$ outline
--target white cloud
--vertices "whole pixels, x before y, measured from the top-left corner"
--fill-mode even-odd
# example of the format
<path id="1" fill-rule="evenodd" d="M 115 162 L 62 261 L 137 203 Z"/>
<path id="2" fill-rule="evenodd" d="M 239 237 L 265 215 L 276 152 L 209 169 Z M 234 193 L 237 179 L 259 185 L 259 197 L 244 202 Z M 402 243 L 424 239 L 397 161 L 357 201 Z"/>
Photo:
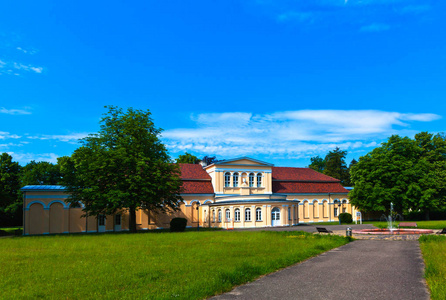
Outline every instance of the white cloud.
<path id="1" fill-rule="evenodd" d="M 76 143 L 79 141 L 77 140 L 84 138 L 88 136 L 88 133 L 71 133 L 73 134 L 61 135 L 47 135 L 29 136 L 26 138 L 30 139 L 49 140 L 58 140 L 63 142 Z"/>
<path id="2" fill-rule="evenodd" d="M 30 54 L 32 55 L 36 53 L 37 51 L 33 49 L 25 49 L 21 47 L 16 47 L 16 51 L 17 50 L 25 54 Z"/>
<path id="3" fill-rule="evenodd" d="M 25 143 L 17 143 L 19 144 L 12 143 L 8 143 L 6 144 L 0 144 L 0 149 L 3 148 L 17 147 L 21 147 L 24 146 Z"/>
<path id="4" fill-rule="evenodd" d="M 390 26 L 386 24 L 378 23 L 373 23 L 373 24 L 362 26 L 360 29 L 361 32 L 377 32 L 386 31 L 390 29 Z"/>
<path id="5" fill-rule="evenodd" d="M 26 110 L 20 109 L 7 109 L 3 107 L 0 108 L 0 113 L 14 115 L 24 115 L 31 114 L 31 112 Z"/>
<path id="6" fill-rule="evenodd" d="M 18 63 L 14 62 L 13 64 L 15 69 L 27 71 L 29 72 L 42 73 L 43 69 L 42 67 L 35 67 L 31 65 L 25 65 L 21 63 Z"/>
<path id="7" fill-rule="evenodd" d="M 216 154 L 229 157 L 248 155 L 279 155 L 291 158 L 297 158 L 331 150 L 337 146 L 347 150 L 371 148 L 377 145 L 376 140 L 383 140 L 392 134 L 403 133 L 411 133 L 410 126 L 413 121 L 428 122 L 436 120 L 441 117 L 434 114 L 410 114 L 370 110 L 300 110 L 296 111 L 275 112 L 270 114 L 232 113 L 216 113 L 202 114 L 191 117 L 196 123 L 196 128 L 185 128 L 168 130 L 163 133 L 163 138 L 168 148 L 173 152 L 193 151 L 204 154 Z"/>
<path id="8" fill-rule="evenodd" d="M 57 158 L 59 157 L 57 154 L 53 153 L 43 153 L 39 154 L 31 153 L 26 153 L 6 152 L 13 157 L 14 161 L 18 161 L 20 164 L 24 165 L 28 163 L 33 160 L 37 162 L 42 161 L 46 161 L 52 163 L 57 163 Z"/>
<path id="9" fill-rule="evenodd" d="M 4 132 L 0 131 L 0 140 L 9 139 L 18 139 L 22 137 L 15 134 L 11 134 L 8 132 Z"/>
<path id="10" fill-rule="evenodd" d="M 2 60 L 0 60 L 0 74 L 16 75 L 16 76 L 20 75 L 20 72 L 28 72 L 40 74 L 44 71 L 43 67 L 38 66 L 34 66 L 30 64 L 26 65 L 22 63 L 18 62 L 9 62 Z"/>

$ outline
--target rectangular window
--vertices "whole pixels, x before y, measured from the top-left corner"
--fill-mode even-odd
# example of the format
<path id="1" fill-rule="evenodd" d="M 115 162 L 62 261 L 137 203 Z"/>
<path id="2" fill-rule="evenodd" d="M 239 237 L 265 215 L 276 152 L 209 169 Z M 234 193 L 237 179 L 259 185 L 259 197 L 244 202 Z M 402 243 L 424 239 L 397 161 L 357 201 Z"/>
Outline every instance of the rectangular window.
<path id="1" fill-rule="evenodd" d="M 334 208 L 334 217 L 337 217 L 338 215 L 338 208 Z"/>
<path id="2" fill-rule="evenodd" d="M 104 226 L 105 224 L 105 215 L 99 215 L 99 219 L 98 222 L 99 226 Z"/>
<path id="3" fill-rule="evenodd" d="M 121 225 L 121 216 L 122 215 L 119 214 L 115 215 L 115 225 Z"/>
<path id="4" fill-rule="evenodd" d="M 291 209 L 292 208 L 288 207 L 288 220 L 291 221 L 292 220 L 291 217 Z"/>

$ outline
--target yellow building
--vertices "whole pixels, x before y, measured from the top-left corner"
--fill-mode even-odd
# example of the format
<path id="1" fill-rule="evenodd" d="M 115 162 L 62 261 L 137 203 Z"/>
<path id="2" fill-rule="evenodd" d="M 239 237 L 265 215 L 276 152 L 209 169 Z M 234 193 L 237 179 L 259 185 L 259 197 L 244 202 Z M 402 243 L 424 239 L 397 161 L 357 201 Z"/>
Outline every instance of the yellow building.
<path id="1" fill-rule="evenodd" d="M 170 220 L 175 217 L 185 217 L 188 221 L 188 226 L 195 227 L 248 228 L 278 226 L 293 226 L 302 223 L 337 221 L 340 212 L 357 213 L 348 201 L 348 190 L 341 186 L 338 180 L 307 168 L 275 167 L 271 164 L 246 157 L 221 161 L 208 165 L 180 164 L 183 191 L 181 195 L 184 200 L 177 212 L 161 213 L 139 209 L 137 213 L 137 228 L 143 230 L 169 227 Z M 128 211 L 123 211 L 114 215 L 104 215 L 83 217 L 82 204 L 75 208 L 65 201 L 68 195 L 62 186 L 25 186 L 22 190 L 24 194 L 24 235 L 63 233 L 120 231 L 129 230 Z"/>

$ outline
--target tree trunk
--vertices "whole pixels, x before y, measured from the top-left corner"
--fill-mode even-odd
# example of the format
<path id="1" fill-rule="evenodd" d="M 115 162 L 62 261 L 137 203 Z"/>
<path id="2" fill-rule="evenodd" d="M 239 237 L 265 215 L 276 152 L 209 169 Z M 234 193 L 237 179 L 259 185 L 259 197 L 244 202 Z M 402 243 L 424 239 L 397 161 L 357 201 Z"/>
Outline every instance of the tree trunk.
<path id="1" fill-rule="evenodd" d="M 137 232 L 136 227 L 136 209 L 134 208 L 130 208 L 129 211 L 129 230 L 131 233 L 135 233 Z"/>

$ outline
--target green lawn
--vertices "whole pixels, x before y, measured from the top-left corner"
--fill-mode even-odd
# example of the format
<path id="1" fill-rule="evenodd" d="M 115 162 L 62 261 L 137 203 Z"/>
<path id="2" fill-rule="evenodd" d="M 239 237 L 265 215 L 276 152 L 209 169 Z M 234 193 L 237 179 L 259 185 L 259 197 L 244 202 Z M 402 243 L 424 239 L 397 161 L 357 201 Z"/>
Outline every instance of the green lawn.
<path id="1" fill-rule="evenodd" d="M 185 299 L 201 299 L 230 290 L 234 286 L 254 279 L 259 276 L 293 264 L 333 248 L 346 244 L 349 240 L 343 237 L 314 235 L 302 232 L 246 232 L 209 231 L 199 232 L 144 234 L 102 234 L 20 237 L 9 238 L 0 240 L 0 299 L 21 298 L 31 299 L 38 298 L 77 299 L 93 298 L 162 299 L 174 298 Z"/>
<path id="2" fill-rule="evenodd" d="M 432 235 L 421 236 L 419 241 L 426 267 L 425 270 L 425 277 L 431 292 L 431 300 L 442 300 L 446 299 L 446 236 Z"/>

